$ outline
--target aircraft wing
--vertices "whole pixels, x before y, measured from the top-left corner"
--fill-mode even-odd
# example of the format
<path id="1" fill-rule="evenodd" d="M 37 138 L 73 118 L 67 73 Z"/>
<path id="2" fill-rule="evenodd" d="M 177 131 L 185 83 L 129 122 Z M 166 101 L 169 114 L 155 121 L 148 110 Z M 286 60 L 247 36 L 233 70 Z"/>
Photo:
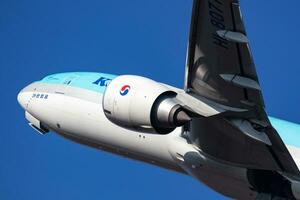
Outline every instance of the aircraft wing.
<path id="1" fill-rule="evenodd" d="M 264 109 L 264 103 L 254 63 L 249 46 L 249 43 L 244 26 L 239 4 L 238 0 L 194 0 L 189 42 L 187 56 L 185 82 L 185 89 L 188 94 L 200 100 L 221 108 L 225 108 L 225 112 L 209 117 L 206 116 L 191 122 L 189 129 L 198 134 L 194 139 L 205 153 L 223 161 L 250 168 L 256 169 L 281 171 L 293 174 L 299 174 L 299 170 L 277 132 L 272 126 Z"/>

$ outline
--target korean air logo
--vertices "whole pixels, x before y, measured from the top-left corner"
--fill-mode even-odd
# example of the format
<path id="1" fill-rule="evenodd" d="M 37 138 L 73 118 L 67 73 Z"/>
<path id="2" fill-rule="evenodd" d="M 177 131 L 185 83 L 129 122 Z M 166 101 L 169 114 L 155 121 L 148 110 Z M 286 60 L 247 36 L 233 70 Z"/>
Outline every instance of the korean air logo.
<path id="1" fill-rule="evenodd" d="M 120 95 L 122 96 L 126 96 L 129 92 L 131 87 L 128 85 L 124 85 L 120 90 Z"/>
<path id="2" fill-rule="evenodd" d="M 103 87 L 106 86 L 104 87 L 108 86 L 108 84 L 113 80 L 108 78 L 102 77 L 101 77 L 94 82 L 93 83 L 93 84 L 98 85 Z"/>

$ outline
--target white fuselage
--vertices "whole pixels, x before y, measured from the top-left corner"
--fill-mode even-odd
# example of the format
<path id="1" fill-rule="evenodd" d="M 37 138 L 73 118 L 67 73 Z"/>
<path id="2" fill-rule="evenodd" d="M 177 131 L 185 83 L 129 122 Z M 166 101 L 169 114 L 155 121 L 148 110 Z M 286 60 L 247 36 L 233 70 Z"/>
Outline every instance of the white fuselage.
<path id="1" fill-rule="evenodd" d="M 248 199 L 244 197 L 251 198 L 257 194 L 252 190 L 247 178 L 247 169 L 236 167 L 222 163 L 201 153 L 201 149 L 192 144 L 186 136 L 182 128 L 177 128 L 169 134 L 163 135 L 130 130 L 114 124 L 105 116 L 102 106 L 102 101 L 103 93 L 89 90 L 77 87 L 72 87 L 67 84 L 59 84 L 36 82 L 24 88 L 19 94 L 17 99 L 25 110 L 27 119 L 37 127 L 42 126 L 59 134 L 73 141 L 130 158 L 153 164 L 164 168 L 183 173 L 187 173 L 195 177 L 222 194 L 237 198 Z"/>
<path id="2" fill-rule="evenodd" d="M 23 91 L 19 96 L 19 100 L 26 111 L 35 118 L 39 120 L 45 126 L 61 135 L 77 142 L 125 156 L 130 157 L 175 170 L 182 171 L 180 167 L 176 163 L 172 155 L 172 139 L 180 136 L 181 132 L 181 128 L 177 129 L 170 134 L 166 135 L 162 135 L 137 132 L 122 128 L 112 123 L 105 116 L 102 107 L 102 94 L 81 89 L 75 88 L 66 88 L 64 92 L 52 91 L 52 92 L 40 90 L 33 90 Z M 79 94 L 85 97 L 84 99 L 67 95 L 72 89 L 72 94 Z M 37 94 L 47 95 L 47 99 L 32 97 Z M 26 88 L 32 88 L 36 86 L 34 84 Z"/>

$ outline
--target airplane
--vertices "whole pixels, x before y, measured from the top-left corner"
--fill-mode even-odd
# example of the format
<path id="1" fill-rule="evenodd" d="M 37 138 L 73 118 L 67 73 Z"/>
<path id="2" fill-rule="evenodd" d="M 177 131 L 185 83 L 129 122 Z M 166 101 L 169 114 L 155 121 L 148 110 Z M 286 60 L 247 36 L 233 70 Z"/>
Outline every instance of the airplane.
<path id="1" fill-rule="evenodd" d="M 184 89 L 178 88 L 143 77 L 132 75 L 116 75 L 92 72 L 75 72 L 52 74 L 30 84 L 20 91 L 17 98 L 19 103 L 25 111 L 25 117 L 32 128 L 42 135 L 52 131 L 72 141 L 88 146 L 191 176 L 205 184 L 217 192 L 234 199 L 300 199 L 300 136 L 300 125 L 267 116 L 261 89 L 255 67 L 241 13 L 239 0 L 194 0 L 186 60 Z"/>

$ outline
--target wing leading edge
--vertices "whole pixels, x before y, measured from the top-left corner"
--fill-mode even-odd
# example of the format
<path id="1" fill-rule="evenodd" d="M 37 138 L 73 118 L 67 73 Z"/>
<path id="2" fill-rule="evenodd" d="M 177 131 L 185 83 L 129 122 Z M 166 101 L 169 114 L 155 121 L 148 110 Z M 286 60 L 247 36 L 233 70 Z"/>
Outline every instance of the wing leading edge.
<path id="1" fill-rule="evenodd" d="M 264 103 L 256 71 L 242 17 L 238 0 L 194 0 L 186 65 L 185 85 L 185 89 L 188 94 L 205 102 L 212 103 L 226 109 L 227 111 L 219 115 L 203 119 L 204 118 L 191 121 L 191 131 L 198 135 L 194 136 L 196 143 L 201 146 L 202 150 L 206 153 L 224 161 L 255 169 L 272 170 L 281 171 L 296 175 L 299 175 L 299 171 L 295 163 L 277 132 L 272 126 L 264 109 Z M 204 133 L 196 133 L 199 129 L 206 130 Z M 244 110 L 240 112 L 236 111 L 237 109 Z"/>

